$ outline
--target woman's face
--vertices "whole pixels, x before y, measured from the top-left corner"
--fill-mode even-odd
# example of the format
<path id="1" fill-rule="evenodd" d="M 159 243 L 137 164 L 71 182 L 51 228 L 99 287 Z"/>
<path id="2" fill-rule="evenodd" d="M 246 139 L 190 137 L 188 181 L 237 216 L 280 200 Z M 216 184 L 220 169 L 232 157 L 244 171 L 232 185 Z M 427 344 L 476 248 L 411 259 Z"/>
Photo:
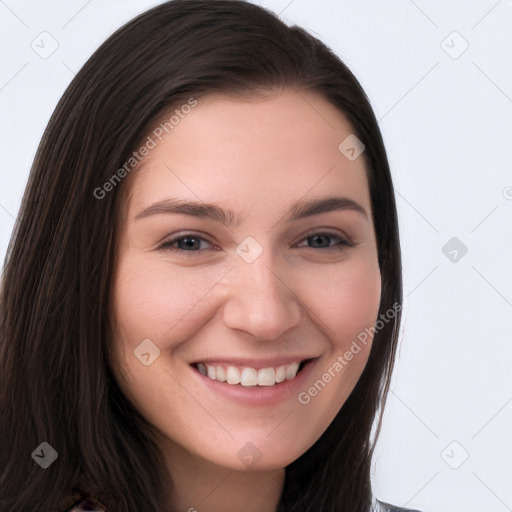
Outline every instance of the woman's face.
<path id="1" fill-rule="evenodd" d="M 337 109 L 316 93 L 288 91 L 264 98 L 243 100 L 213 95 L 197 103 L 160 141 L 153 135 L 156 144 L 133 175 L 120 232 L 119 258 L 114 287 L 117 361 L 116 378 L 131 401 L 160 432 L 168 450 L 180 450 L 227 468 L 250 471 L 283 468 L 304 453 L 325 432 L 353 389 L 368 359 L 372 338 L 368 335 L 364 346 L 357 336 L 376 323 L 381 293 L 381 279 L 364 162 L 353 143 L 351 126 Z"/>

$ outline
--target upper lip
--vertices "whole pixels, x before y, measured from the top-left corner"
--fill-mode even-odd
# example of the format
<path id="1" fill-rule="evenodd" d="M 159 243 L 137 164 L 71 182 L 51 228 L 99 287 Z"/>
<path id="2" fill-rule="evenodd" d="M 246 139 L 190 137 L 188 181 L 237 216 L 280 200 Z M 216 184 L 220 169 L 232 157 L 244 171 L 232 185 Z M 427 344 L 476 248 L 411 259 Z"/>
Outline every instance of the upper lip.
<path id="1" fill-rule="evenodd" d="M 300 362 L 315 359 L 319 356 L 312 356 L 296 355 L 298 356 L 276 357 L 259 359 L 239 358 L 235 358 L 231 357 L 227 358 L 219 357 L 207 357 L 195 361 L 190 364 L 194 365 L 201 363 L 205 363 L 213 365 L 217 364 L 226 363 L 233 366 L 248 367 L 259 369 L 271 367 L 277 367 L 290 364 L 296 362 Z"/>

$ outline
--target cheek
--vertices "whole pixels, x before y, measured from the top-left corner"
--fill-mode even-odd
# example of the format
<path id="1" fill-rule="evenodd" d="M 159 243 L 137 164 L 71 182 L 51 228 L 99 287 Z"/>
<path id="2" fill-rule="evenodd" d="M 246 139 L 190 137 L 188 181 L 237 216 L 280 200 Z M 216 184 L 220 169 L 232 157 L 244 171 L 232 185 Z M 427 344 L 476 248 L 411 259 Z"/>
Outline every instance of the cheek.
<path id="1" fill-rule="evenodd" d="M 207 294 L 223 274 L 218 270 L 191 268 L 181 268 L 178 272 L 163 260 L 140 263 L 136 261 L 121 263 L 115 289 L 115 316 L 125 342 L 133 350 L 133 343 L 139 344 L 145 338 L 156 340 L 162 350 L 171 349 L 177 341 L 198 323 L 200 314 L 208 307 L 209 301 Z"/>
<path id="2" fill-rule="evenodd" d="M 368 257 L 356 258 L 345 262 L 335 270 L 327 269 L 322 273 L 306 278 L 303 284 L 305 290 L 311 290 L 309 302 L 307 298 L 309 294 L 305 294 L 306 300 L 315 310 L 316 315 L 320 318 L 325 329 L 325 333 L 337 351 L 344 350 L 346 346 L 350 346 L 352 340 L 356 339 L 359 333 L 374 325 L 378 315 L 381 296 L 381 276 L 377 260 L 370 255 Z"/>
<path id="3" fill-rule="evenodd" d="M 159 372 L 166 368 L 172 369 L 174 363 L 172 355 L 198 322 L 197 312 L 194 308 L 212 278 L 200 273 L 194 277 L 186 270 L 171 273 L 168 265 L 161 261 L 141 261 L 136 258 L 123 258 L 119 263 L 114 289 L 114 302 L 115 332 L 114 341 L 117 365 L 116 372 L 118 379 L 132 399 L 139 403 L 141 409 L 149 409 L 156 398 L 152 388 Z M 159 356 L 147 367 L 135 356 L 135 352 L 144 340 L 149 340 L 159 349 Z"/>

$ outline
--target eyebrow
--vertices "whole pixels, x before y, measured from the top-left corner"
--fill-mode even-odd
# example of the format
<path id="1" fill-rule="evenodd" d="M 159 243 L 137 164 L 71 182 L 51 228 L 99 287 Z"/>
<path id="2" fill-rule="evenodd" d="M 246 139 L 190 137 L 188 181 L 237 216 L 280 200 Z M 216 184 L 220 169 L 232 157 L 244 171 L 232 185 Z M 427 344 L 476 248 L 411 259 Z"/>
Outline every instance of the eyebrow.
<path id="1" fill-rule="evenodd" d="M 227 226 L 240 225 L 241 217 L 236 215 L 232 210 L 225 210 L 214 204 L 171 198 L 162 201 L 158 202 L 144 209 L 135 216 L 136 220 L 159 214 L 182 214 L 200 218 L 210 219 L 221 223 Z M 334 211 L 353 211 L 358 213 L 366 219 L 368 218 L 366 210 L 358 203 L 351 199 L 344 197 L 335 196 L 318 199 L 306 200 L 301 200 L 291 206 L 279 220 L 288 223 L 311 216 Z"/>

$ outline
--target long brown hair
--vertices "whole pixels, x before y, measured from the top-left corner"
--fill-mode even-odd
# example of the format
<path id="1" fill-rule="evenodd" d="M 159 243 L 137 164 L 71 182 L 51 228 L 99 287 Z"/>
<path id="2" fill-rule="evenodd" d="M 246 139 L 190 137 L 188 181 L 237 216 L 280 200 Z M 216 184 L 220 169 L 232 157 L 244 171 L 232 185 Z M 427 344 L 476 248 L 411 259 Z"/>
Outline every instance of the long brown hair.
<path id="1" fill-rule="evenodd" d="M 133 19 L 105 41 L 74 78 L 55 109 L 38 148 L 4 264 L 0 302 L 1 435 L 0 508 L 8 511 L 63 510 L 80 496 L 93 495 L 111 511 L 152 512 L 165 509 L 164 497 L 165 467 L 153 436 L 153 428 L 124 396 L 113 377 L 110 351 L 113 328 L 111 287 L 116 258 L 116 236 L 123 186 L 122 182 L 99 195 L 97 191 L 120 169 L 162 114 L 194 97 L 197 101 L 214 92 L 251 97 L 257 91 L 289 89 L 317 91 L 347 116 L 355 134 L 367 148 L 363 154 L 367 172 L 382 280 L 382 291 L 379 315 L 402 303 L 401 261 L 396 206 L 388 162 L 380 130 L 367 97 L 353 74 L 328 47 L 299 27 L 288 27 L 269 11 L 243 0 L 175 0 L 161 4 Z M 305 454 L 288 466 L 280 506 L 281 511 L 359 512 L 369 509 L 371 496 L 370 467 L 392 371 L 401 317 L 400 311 L 376 333 L 368 362 L 355 388 L 326 432 Z M 30 454 L 44 441 L 57 451 L 58 459 L 45 470 L 35 463 Z M 380 409 L 378 425 L 372 442 L 372 425 Z"/>

